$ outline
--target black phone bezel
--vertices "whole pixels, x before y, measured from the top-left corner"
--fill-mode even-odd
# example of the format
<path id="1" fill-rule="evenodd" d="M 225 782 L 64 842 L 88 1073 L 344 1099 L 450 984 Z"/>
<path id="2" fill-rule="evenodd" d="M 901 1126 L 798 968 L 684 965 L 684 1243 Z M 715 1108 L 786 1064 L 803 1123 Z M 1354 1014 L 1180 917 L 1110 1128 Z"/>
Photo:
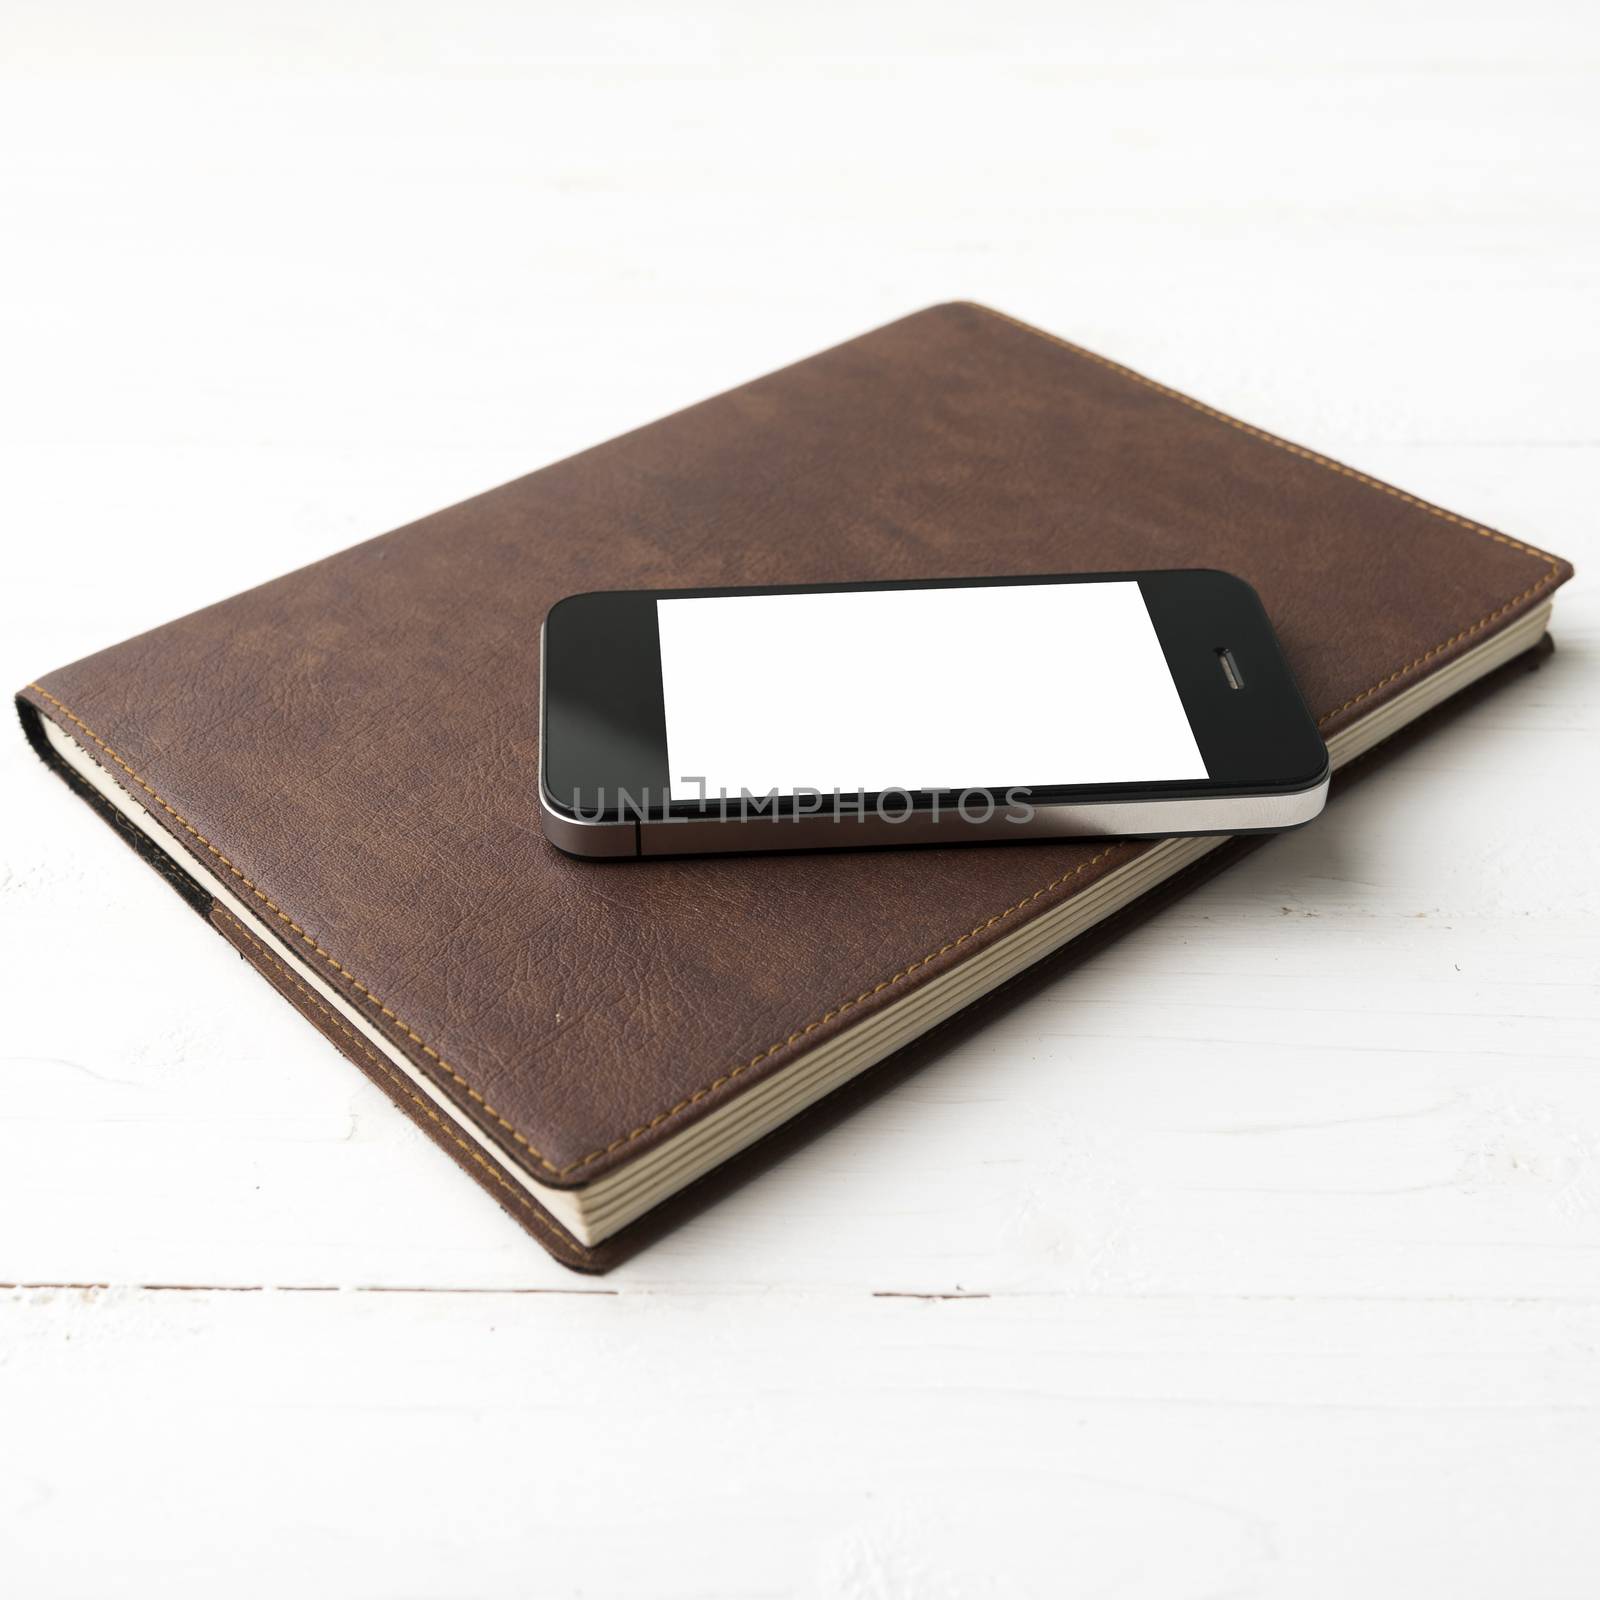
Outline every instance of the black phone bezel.
<path id="1" fill-rule="evenodd" d="M 974 785 L 964 791 L 892 793 L 895 809 L 931 810 L 961 795 L 990 795 L 1003 807 L 1008 791 L 1022 790 L 1031 805 L 1296 792 L 1320 784 L 1328 770 L 1327 754 L 1256 591 L 1247 582 L 1216 568 L 791 585 L 596 591 L 566 597 L 549 609 L 542 644 L 541 784 L 545 803 L 560 814 L 585 822 L 722 818 L 739 800 L 671 801 L 656 613 L 659 599 L 1137 581 L 1210 777 L 1204 780 L 1093 785 Z M 780 797 L 760 814 L 788 816 L 816 810 L 812 795 Z M 1221 663 L 1226 650 L 1239 681 L 1236 688 Z M 947 654 L 936 640 L 929 647 L 938 661 Z M 879 797 L 869 794 L 857 803 L 872 807 Z M 936 694 L 937 673 L 924 677 Z M 1082 691 L 1069 683 L 1062 697 Z"/>

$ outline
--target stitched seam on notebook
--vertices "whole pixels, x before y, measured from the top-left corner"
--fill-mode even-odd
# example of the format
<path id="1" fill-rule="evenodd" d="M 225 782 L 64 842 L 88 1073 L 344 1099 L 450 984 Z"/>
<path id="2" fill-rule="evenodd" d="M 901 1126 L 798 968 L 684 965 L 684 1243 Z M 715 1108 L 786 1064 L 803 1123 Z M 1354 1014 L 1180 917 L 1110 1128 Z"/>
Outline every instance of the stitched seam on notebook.
<path id="1" fill-rule="evenodd" d="M 562 1170 L 546 1158 L 422 1037 L 360 981 L 207 838 L 164 798 L 84 721 L 55 696 L 35 682 L 29 686 L 55 706 L 90 739 L 149 796 L 281 920 L 387 1018 L 491 1117 L 550 1172 L 559 1175 Z"/>
<path id="2" fill-rule="evenodd" d="M 1470 519 L 1462 517 L 1321 454 L 1245 422 L 1125 366 L 1046 331 L 977 302 L 968 302 L 976 311 L 1065 350 L 1252 437 L 1372 488 L 1440 519 L 1547 562 L 1551 570 L 1544 583 L 1552 583 L 1559 574 L 1561 563 L 1548 553 Z M 1493 618 L 1486 618 L 1474 627 L 1480 627 Z"/>
<path id="3" fill-rule="evenodd" d="M 564 1178 L 634 1142 L 839 1016 L 869 1000 L 1101 862 L 1118 847 L 1113 846 L 854 997 L 839 1004 L 605 1146 L 559 1167 L 547 1158 L 436 1051 L 286 913 L 169 804 L 58 698 L 34 682 L 30 687 L 54 704 L 164 809 L 388 1019 L 549 1172 Z M 1543 561 L 1551 570 L 1537 583 L 1317 719 L 1319 727 L 1406 676 L 1456 644 L 1478 632 L 1560 579 L 1561 564 L 1548 553 L 1453 513 L 1244 422 L 1099 355 L 1002 313 L 974 303 L 979 312 L 1062 348 L 1257 439 L 1370 487 L 1427 513 Z"/>
<path id="4" fill-rule="evenodd" d="M 843 1002 L 734 1067 L 668 1109 L 604 1147 L 590 1152 L 562 1170 L 564 1174 L 576 1171 L 636 1140 L 788 1047 L 794 1045 L 839 1016 L 869 1000 L 1026 907 L 1063 884 L 1083 874 L 1121 848 L 1141 849 L 1139 844 L 1119 841 L 1036 891 L 854 997 Z"/>
<path id="5" fill-rule="evenodd" d="M 368 1043 L 362 1036 L 299 979 L 277 955 L 253 936 L 227 908 L 219 905 L 216 913 L 226 918 L 240 936 L 258 951 L 286 981 L 354 1043 L 369 1060 L 459 1148 L 472 1158 L 496 1184 L 528 1211 L 529 1219 L 563 1245 L 567 1244 L 566 1239 L 543 1215 L 532 1200 L 507 1179 L 479 1152 L 458 1135 L 443 1117 L 418 1094 Z"/>
<path id="6" fill-rule="evenodd" d="M 1552 572 L 1508 602 L 1396 670 L 1318 719 L 1319 728 L 1384 688 L 1407 676 L 1444 651 L 1482 629 L 1536 595 L 1559 577 L 1559 565 L 1553 565 Z"/>

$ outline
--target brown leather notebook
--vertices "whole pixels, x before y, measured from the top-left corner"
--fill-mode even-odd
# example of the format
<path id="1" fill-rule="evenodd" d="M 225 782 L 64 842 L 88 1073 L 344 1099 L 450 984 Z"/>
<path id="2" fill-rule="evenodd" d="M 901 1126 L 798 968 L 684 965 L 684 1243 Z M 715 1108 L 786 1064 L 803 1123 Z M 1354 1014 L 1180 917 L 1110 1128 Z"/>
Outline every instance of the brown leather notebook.
<path id="1" fill-rule="evenodd" d="M 636 1219 L 821 1097 L 1217 847 L 1217 839 L 1032 844 L 676 860 L 576 861 L 548 846 L 537 827 L 538 628 L 549 605 L 572 591 L 1216 566 L 1256 585 L 1338 766 L 1539 640 L 1567 563 L 1232 418 L 1106 360 L 973 304 L 924 311 L 534 474 L 54 672 L 18 696 L 33 744 L 237 950 L 564 1263 L 600 1271 L 640 1235 Z M 909 675 L 904 695 L 937 694 L 942 672 L 989 672 L 995 663 L 955 658 Z"/>

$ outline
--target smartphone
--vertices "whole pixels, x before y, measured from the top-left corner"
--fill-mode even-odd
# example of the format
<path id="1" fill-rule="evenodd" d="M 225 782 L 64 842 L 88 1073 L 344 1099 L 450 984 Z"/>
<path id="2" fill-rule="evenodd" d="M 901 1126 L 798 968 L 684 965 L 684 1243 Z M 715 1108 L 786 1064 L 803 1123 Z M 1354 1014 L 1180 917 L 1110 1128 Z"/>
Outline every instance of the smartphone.
<path id="1" fill-rule="evenodd" d="M 1295 828 L 1322 810 L 1329 777 L 1327 750 L 1301 698 L 1259 598 L 1246 582 L 1215 569 L 801 586 L 593 592 L 565 598 L 550 609 L 542 631 L 540 815 L 549 842 L 579 857 L 612 857 L 1028 840 L 1062 836 L 1231 834 Z"/>

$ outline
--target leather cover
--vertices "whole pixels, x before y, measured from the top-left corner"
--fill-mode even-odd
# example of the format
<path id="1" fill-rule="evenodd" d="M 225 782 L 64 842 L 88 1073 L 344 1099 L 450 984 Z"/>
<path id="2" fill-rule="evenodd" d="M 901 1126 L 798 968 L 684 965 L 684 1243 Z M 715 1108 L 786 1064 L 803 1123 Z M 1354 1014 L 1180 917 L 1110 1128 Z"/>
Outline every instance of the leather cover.
<path id="1" fill-rule="evenodd" d="M 1104 359 L 971 303 L 929 309 L 524 478 L 56 671 L 18 696 L 24 715 L 54 718 L 194 856 L 226 875 L 298 954 L 366 1014 L 503 1152 L 550 1187 L 583 1185 L 1126 863 L 1149 845 L 1053 843 L 607 863 L 572 860 L 545 843 L 536 821 L 538 627 L 563 595 L 595 588 L 796 583 L 1204 565 L 1236 571 L 1260 591 L 1308 702 L 1330 734 L 1545 600 L 1572 570 L 1557 558 L 1227 416 Z M 273 948 L 168 869 L 166 874 L 250 962 L 564 1262 L 594 1270 L 619 1254 L 616 1241 L 586 1251 L 428 1106 L 282 964 Z M 949 641 L 933 641 L 900 692 L 937 695 L 942 674 L 990 670 Z"/>

